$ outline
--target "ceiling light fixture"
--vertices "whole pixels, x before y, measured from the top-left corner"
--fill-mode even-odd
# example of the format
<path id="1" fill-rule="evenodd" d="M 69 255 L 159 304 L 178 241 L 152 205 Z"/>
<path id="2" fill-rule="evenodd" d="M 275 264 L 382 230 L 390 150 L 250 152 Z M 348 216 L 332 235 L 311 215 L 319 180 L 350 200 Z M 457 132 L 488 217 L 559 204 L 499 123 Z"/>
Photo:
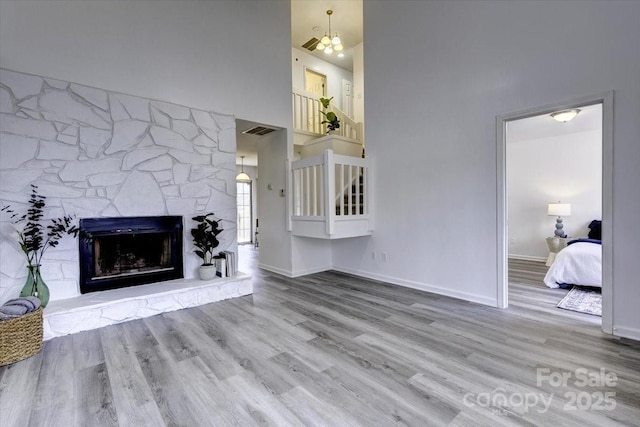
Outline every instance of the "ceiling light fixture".
<path id="1" fill-rule="evenodd" d="M 566 110 L 558 111 L 550 114 L 551 117 L 555 120 L 559 122 L 565 123 L 573 119 L 577 116 L 580 111 L 579 109 L 568 109 Z"/>
<path id="2" fill-rule="evenodd" d="M 326 13 L 329 18 L 329 31 L 321 38 L 320 42 L 316 45 L 316 49 L 319 50 L 324 51 L 325 54 L 332 54 L 335 50 L 335 52 L 339 52 L 338 56 L 343 58 L 344 54 L 340 51 L 343 51 L 344 47 L 341 40 L 336 31 L 332 38 L 331 25 L 331 16 L 334 12 L 331 10 L 327 10 Z"/>
<path id="3" fill-rule="evenodd" d="M 241 171 L 236 177 L 236 181 L 239 182 L 249 183 L 251 182 L 251 178 L 244 172 L 243 167 L 243 160 L 245 156 L 240 156 L 241 158 Z"/>

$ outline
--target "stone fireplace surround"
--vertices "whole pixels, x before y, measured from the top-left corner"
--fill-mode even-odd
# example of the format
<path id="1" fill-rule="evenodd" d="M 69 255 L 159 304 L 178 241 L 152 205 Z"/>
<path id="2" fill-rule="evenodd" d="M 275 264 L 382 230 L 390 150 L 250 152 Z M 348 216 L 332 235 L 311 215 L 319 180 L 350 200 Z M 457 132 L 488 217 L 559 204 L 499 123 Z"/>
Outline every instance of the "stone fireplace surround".
<path id="1" fill-rule="evenodd" d="M 76 321 L 66 315 L 93 306 L 95 316 L 104 318 L 95 324 L 112 323 L 213 301 L 251 292 L 251 279 L 245 275 L 210 284 L 195 280 L 200 259 L 194 253 L 189 231 L 192 225 L 190 218 L 200 213 L 214 212 L 225 231 L 221 234 L 219 250 L 236 251 L 235 204 L 235 119 L 230 116 L 114 92 L 49 78 L 0 69 L 0 205 L 11 205 L 17 212 L 26 207 L 31 184 L 37 185 L 47 204 L 45 216 L 51 218 L 69 214 L 79 218 L 94 217 L 184 215 L 184 278 L 162 283 L 152 292 L 149 285 L 139 286 L 137 291 L 123 290 L 93 293 L 93 298 L 79 294 L 78 241 L 66 236 L 57 247 L 48 249 L 41 272 L 51 291 L 51 301 L 45 312 L 45 334 L 49 337 L 77 331 L 70 324 L 88 324 L 87 319 Z M 14 229 L 4 215 L 0 224 L 0 304 L 18 295 L 26 277 L 25 258 L 17 243 Z M 191 298 L 178 295 L 192 287 L 198 289 Z M 57 332 L 50 330 L 55 317 Z M 213 291 L 206 286 L 225 288 Z M 118 297 L 101 295 L 111 292 Z M 125 302 L 118 308 L 117 299 Z"/>

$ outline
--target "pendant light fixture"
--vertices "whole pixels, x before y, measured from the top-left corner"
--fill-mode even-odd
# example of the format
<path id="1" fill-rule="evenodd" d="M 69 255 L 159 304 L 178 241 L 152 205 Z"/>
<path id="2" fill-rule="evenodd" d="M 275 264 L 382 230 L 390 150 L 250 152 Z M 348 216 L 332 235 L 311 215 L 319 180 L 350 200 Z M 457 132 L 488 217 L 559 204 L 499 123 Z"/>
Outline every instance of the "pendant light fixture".
<path id="1" fill-rule="evenodd" d="M 342 42 L 337 33 L 331 33 L 331 16 L 334 12 L 331 10 L 327 10 L 326 13 L 329 18 L 329 31 L 321 38 L 320 42 L 316 45 L 316 49 L 324 51 L 325 54 L 331 54 L 335 51 L 341 57 L 345 55 L 342 52 L 344 48 Z"/>
<path id="2" fill-rule="evenodd" d="M 236 181 L 238 182 L 249 183 L 251 182 L 251 178 L 244 172 L 243 167 L 243 161 L 245 156 L 240 156 L 241 158 L 241 171 L 236 177 Z"/>

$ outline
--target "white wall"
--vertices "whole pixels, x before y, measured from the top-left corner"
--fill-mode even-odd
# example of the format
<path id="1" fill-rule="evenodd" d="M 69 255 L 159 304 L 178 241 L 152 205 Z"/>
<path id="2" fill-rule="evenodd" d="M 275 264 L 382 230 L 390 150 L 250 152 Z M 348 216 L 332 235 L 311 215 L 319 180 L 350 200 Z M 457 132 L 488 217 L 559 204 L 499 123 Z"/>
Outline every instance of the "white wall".
<path id="1" fill-rule="evenodd" d="M 217 114 L 173 104 L 111 92 L 58 80 L 0 69 L 0 206 L 10 205 L 19 214 L 27 212 L 31 184 L 36 185 L 40 194 L 46 198 L 44 219 L 59 218 L 66 215 L 78 218 L 175 215 L 183 217 L 184 278 L 194 278 L 201 261 L 194 253 L 190 230 L 194 225 L 192 216 L 214 211 L 221 224 L 220 245 L 216 251 L 236 250 L 235 121 L 232 116 Z M 42 268 L 43 277 L 51 289 L 51 300 L 64 299 L 79 295 L 78 240 L 67 236 L 58 247 L 48 249 Z M 10 217 L 3 213 L 0 225 L 0 303 L 18 296 L 26 278 L 26 259 L 17 242 L 16 230 L 10 225 Z"/>
<path id="2" fill-rule="evenodd" d="M 300 276 L 328 270 L 332 268 L 332 245 L 330 240 L 317 239 L 293 236 L 292 241 L 292 277 Z"/>
<path id="3" fill-rule="evenodd" d="M 496 116 L 615 89 L 613 227 L 614 333 L 640 338 L 640 316 L 637 308 L 640 292 L 637 264 L 640 252 L 640 230 L 638 226 L 640 167 L 640 85 L 640 55 L 636 41 L 640 39 L 640 2 L 518 2 L 378 1 L 364 3 L 366 121 L 367 154 L 373 156 L 376 169 L 375 233 L 370 239 L 356 239 L 334 243 L 333 261 L 336 266 L 370 276 L 496 304 L 497 286 L 497 215 Z M 373 262 L 370 251 L 387 251 L 388 262 Z"/>
<path id="4" fill-rule="evenodd" d="M 286 0 L 257 1 L 112 1 L 23 1 L 1 0 L 0 5 L 0 65 L 5 68 L 67 80 L 115 91 L 233 115 L 239 118 L 291 129 L 291 65 L 290 3 Z M 275 267 L 290 271 L 290 251 L 279 251 L 281 241 L 288 238 L 281 215 L 270 231 L 279 234 L 277 238 L 261 242 L 261 249 L 268 251 L 270 242 L 278 245 L 272 251 L 270 262 Z M 278 152 L 281 158 L 272 160 L 283 175 L 287 149 Z M 261 228 L 267 229 L 266 218 L 261 218 Z"/>
<path id="5" fill-rule="evenodd" d="M 310 54 L 296 48 L 292 48 L 292 72 L 293 88 L 299 90 L 305 90 L 305 67 L 324 75 L 327 76 L 327 97 L 334 97 L 332 103 L 342 110 L 342 80 L 345 79 L 353 82 L 353 74 L 349 71 L 317 58 Z"/>
<path id="6" fill-rule="evenodd" d="M 256 186 L 258 193 L 258 209 L 260 213 L 259 242 L 260 246 L 259 255 L 259 266 L 265 269 L 290 276 L 292 271 L 292 265 L 291 238 L 286 230 L 287 204 L 287 198 L 281 196 L 281 189 L 286 189 L 286 175 L 285 160 L 290 154 L 291 142 L 285 130 L 281 130 L 262 136 L 258 145 L 258 173 L 259 179 Z"/>
<path id="7" fill-rule="evenodd" d="M 602 136 L 601 129 L 553 137 L 507 142 L 508 221 L 509 257 L 546 260 L 548 253 L 545 237 L 554 236 L 556 217 L 547 215 L 547 206 L 549 202 L 560 201 L 571 203 L 572 215 L 564 218 L 564 230 L 569 237 L 587 237 L 589 231 L 588 224 L 595 219 L 602 220 Z"/>
<path id="8" fill-rule="evenodd" d="M 291 126 L 290 99 L 290 1 L 159 1 L 28 1 L 2 0 L 0 4 L 0 61 L 5 68 L 68 80 L 114 91 L 173 102 L 191 107 L 228 113 L 244 119 L 286 127 Z M 265 108 L 261 99 L 269 99 L 270 108 Z"/>
<path id="9" fill-rule="evenodd" d="M 354 86 L 353 90 L 354 96 L 354 120 L 357 122 L 364 122 L 364 44 L 360 43 L 353 48 L 353 64 Z"/>

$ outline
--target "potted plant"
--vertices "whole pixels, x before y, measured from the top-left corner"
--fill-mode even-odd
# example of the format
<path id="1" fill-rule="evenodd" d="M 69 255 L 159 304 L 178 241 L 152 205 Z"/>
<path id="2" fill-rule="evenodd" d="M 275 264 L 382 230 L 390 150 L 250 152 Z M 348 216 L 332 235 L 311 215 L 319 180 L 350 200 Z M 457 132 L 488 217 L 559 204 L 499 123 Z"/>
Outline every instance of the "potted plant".
<path id="1" fill-rule="evenodd" d="M 201 280 L 209 280 L 216 277 L 216 268 L 213 262 L 214 255 L 213 251 L 219 244 L 217 237 L 223 230 L 219 225 L 220 220 L 212 219 L 215 213 L 208 213 L 208 214 L 196 216 L 192 218 L 198 225 L 190 230 L 196 248 L 195 253 L 204 261 L 199 269 L 199 275 Z"/>
<path id="2" fill-rule="evenodd" d="M 50 296 L 49 289 L 42 279 L 40 272 L 41 263 L 45 252 L 48 248 L 57 246 L 61 238 L 66 234 L 77 236 L 79 229 L 73 222 L 73 218 L 67 215 L 60 218 L 51 219 L 46 227 L 44 223 L 45 196 L 38 194 L 37 186 L 32 184 L 31 196 L 28 202 L 29 207 L 26 213 L 21 215 L 17 213 L 9 206 L 5 206 L 0 210 L 11 214 L 11 218 L 18 233 L 19 243 L 22 250 L 26 254 L 28 274 L 26 282 L 19 296 L 35 296 L 39 298 L 43 307 L 48 304 Z"/>
<path id="3" fill-rule="evenodd" d="M 321 112 L 325 118 L 321 123 L 323 124 L 327 124 L 327 134 L 340 128 L 340 121 L 337 116 L 333 111 L 326 111 L 329 109 L 330 103 L 333 98 L 334 97 L 328 98 L 321 97 L 319 100 L 323 106 L 323 111 Z"/>

